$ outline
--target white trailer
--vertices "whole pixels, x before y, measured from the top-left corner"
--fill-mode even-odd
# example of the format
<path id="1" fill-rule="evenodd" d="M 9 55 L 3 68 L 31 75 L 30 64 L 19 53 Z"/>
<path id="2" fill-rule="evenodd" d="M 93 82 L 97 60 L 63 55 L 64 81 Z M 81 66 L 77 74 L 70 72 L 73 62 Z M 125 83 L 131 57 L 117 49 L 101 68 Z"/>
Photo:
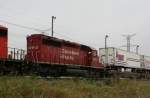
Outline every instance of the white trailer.
<path id="1" fill-rule="evenodd" d="M 100 48 L 99 51 L 100 60 L 104 66 L 113 66 L 111 65 L 116 66 L 120 66 L 132 68 L 143 68 L 143 66 L 141 60 L 142 56 L 132 52 L 128 52 L 124 50 L 115 48 L 114 47 L 110 47 L 108 48 Z M 150 68 L 150 65 L 149 66 Z"/>
<path id="2" fill-rule="evenodd" d="M 144 68 L 146 69 L 150 69 L 150 57 L 148 56 L 143 56 L 144 58 Z"/>

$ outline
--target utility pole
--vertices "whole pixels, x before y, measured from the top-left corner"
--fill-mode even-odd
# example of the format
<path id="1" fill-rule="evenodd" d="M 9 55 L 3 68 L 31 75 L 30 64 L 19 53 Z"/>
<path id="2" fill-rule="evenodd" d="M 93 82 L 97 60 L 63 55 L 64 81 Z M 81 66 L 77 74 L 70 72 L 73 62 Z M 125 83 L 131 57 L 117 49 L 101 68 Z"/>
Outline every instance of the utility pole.
<path id="1" fill-rule="evenodd" d="M 123 37 L 126 37 L 127 43 L 127 51 L 130 52 L 131 43 L 130 42 L 132 37 L 136 35 L 137 34 L 133 34 L 129 35 L 130 34 L 126 35 L 123 35 Z"/>
<path id="2" fill-rule="evenodd" d="M 107 42 L 107 38 L 110 36 L 106 35 L 105 36 L 105 66 L 107 66 L 108 62 L 108 53 Z"/>
<path id="3" fill-rule="evenodd" d="M 138 54 L 139 49 L 139 45 L 137 45 L 136 48 L 136 54 Z"/>
<path id="4" fill-rule="evenodd" d="M 56 19 L 56 17 L 54 16 L 52 16 L 52 32 L 51 36 L 53 37 L 54 31 L 53 29 L 54 25 L 54 19 Z"/>
<path id="5" fill-rule="evenodd" d="M 108 35 L 105 35 L 105 50 L 107 47 L 107 41 Z"/>

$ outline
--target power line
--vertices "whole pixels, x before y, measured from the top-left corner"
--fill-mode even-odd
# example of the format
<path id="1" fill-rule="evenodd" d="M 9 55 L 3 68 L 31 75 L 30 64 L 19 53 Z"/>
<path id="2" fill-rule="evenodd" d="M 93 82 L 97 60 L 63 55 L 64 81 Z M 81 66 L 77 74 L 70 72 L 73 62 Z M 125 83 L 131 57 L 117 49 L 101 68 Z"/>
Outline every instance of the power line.
<path id="1" fill-rule="evenodd" d="M 26 26 L 14 23 L 3 20 L 0 20 L 2 22 L 12 25 L 16 26 L 20 28 L 28 29 L 40 32 L 46 32 L 50 30 L 52 29 L 50 28 L 49 28 L 45 30 L 43 30 L 39 29 Z"/>
<path id="2" fill-rule="evenodd" d="M 3 22 L 11 25 L 16 26 L 20 28 L 23 28 L 32 30 L 40 32 L 46 32 L 52 30 L 52 28 L 50 28 L 43 30 L 39 29 L 26 26 L 14 23 L 3 20 L 0 20 L 0 22 Z M 66 38 L 70 40 L 74 40 L 72 39 L 71 38 L 66 36 L 59 33 L 56 34 L 62 35 L 61 36 Z M 52 31 L 55 33 L 57 32 Z"/>
<path id="3" fill-rule="evenodd" d="M 3 22 L 17 27 L 31 30 L 37 31 L 43 33 L 47 32 L 51 30 L 53 29 L 51 28 L 50 28 L 43 30 L 39 29 L 26 26 L 14 23 L 8 21 L 2 20 L 0 20 L 0 22 Z M 71 38 L 61 34 L 53 31 L 54 33 L 58 34 L 63 37 L 67 38 L 69 40 L 75 41 L 74 39 Z M 79 42 L 83 44 L 88 44 L 77 40 L 76 41 Z"/>
<path id="4" fill-rule="evenodd" d="M 77 43 L 81 44 L 88 45 L 88 43 L 83 42 L 76 39 L 73 39 L 67 36 L 54 31 L 54 33 L 59 34 L 59 36 L 61 36 L 71 41 L 77 42 Z"/>

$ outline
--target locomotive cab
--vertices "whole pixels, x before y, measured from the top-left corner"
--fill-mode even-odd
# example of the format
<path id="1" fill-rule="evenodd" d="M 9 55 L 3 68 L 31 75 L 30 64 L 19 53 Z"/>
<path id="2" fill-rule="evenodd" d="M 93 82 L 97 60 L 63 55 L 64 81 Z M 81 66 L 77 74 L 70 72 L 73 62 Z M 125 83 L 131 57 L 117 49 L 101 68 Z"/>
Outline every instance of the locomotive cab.
<path id="1" fill-rule="evenodd" d="M 91 58 L 92 58 L 91 65 L 94 67 L 102 67 L 100 65 L 99 58 L 97 52 L 97 50 L 93 49 L 91 55 L 92 53 Z"/>

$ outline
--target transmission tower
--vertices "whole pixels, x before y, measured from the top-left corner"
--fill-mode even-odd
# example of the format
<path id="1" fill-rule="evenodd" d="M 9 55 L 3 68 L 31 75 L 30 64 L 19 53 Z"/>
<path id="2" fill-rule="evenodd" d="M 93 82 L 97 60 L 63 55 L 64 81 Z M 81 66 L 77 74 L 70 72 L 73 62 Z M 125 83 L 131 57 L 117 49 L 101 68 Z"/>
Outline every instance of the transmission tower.
<path id="1" fill-rule="evenodd" d="M 132 35 L 128 34 L 127 35 L 123 35 L 121 36 L 126 37 L 127 42 L 127 46 L 125 47 L 127 47 L 127 51 L 130 52 L 131 43 L 130 42 L 132 37 L 136 35 L 137 34 L 130 34 Z"/>

